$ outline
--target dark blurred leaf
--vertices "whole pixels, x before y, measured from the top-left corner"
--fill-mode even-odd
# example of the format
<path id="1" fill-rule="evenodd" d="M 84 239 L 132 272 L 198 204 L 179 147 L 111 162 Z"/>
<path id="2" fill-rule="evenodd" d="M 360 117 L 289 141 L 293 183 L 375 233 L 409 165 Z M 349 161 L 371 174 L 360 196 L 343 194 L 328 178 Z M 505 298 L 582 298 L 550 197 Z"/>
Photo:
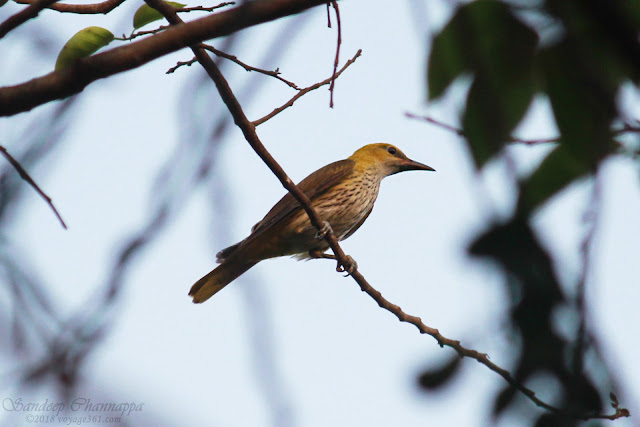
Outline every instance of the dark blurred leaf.
<path id="1" fill-rule="evenodd" d="M 55 69 L 58 70 L 68 66 L 78 59 L 89 56 L 101 48 L 109 44 L 114 39 L 114 35 L 108 30 L 101 27 L 93 26 L 82 29 L 76 33 L 63 47 L 59 54 L 56 62 Z"/>
<path id="2" fill-rule="evenodd" d="M 518 204 L 518 215 L 526 216 L 572 182 L 595 170 L 598 164 L 609 154 L 615 152 L 617 146 L 612 137 L 611 124 L 616 114 L 615 100 L 617 85 L 622 82 L 618 77 L 613 78 L 601 64 L 608 60 L 605 54 L 598 60 L 580 54 L 581 50 L 576 50 L 574 44 L 563 42 L 543 50 L 540 54 L 540 74 L 544 75 L 545 89 L 550 99 L 556 122 L 562 134 L 560 145 L 546 158 L 535 172 L 521 184 L 521 191 Z"/>
<path id="3" fill-rule="evenodd" d="M 589 378 L 582 372 L 575 373 L 566 380 L 568 392 L 568 399 L 571 403 L 571 406 L 583 413 L 595 413 L 600 412 L 603 408 L 603 404 L 602 399 L 598 391 Z"/>
<path id="4" fill-rule="evenodd" d="M 545 413 L 538 418 L 534 425 L 536 427 L 572 427 L 578 425 L 579 420 L 572 418 L 549 413 Z"/>
<path id="5" fill-rule="evenodd" d="M 534 210 L 575 180 L 584 176 L 590 172 L 589 166 L 577 160 L 569 150 L 565 144 L 561 144 L 550 153 L 528 179 L 521 183 L 521 187 L 519 197 L 517 210 L 519 216 L 526 217 Z"/>
<path id="6" fill-rule="evenodd" d="M 511 14 L 509 7 L 502 3 L 492 0 L 479 0 L 460 7 L 450 21 L 434 39 L 428 62 L 428 76 L 429 100 L 439 98 L 450 84 L 465 71 L 476 71 L 491 67 L 495 73 L 508 72 L 503 70 L 503 66 L 518 67 L 522 60 L 528 63 L 537 42 L 537 35 Z"/>
<path id="7" fill-rule="evenodd" d="M 506 386 L 495 399 L 492 414 L 494 418 L 498 416 L 506 407 L 510 405 L 516 395 L 517 391 L 514 387 Z"/>
<path id="8" fill-rule="evenodd" d="M 456 354 L 441 366 L 433 369 L 427 369 L 419 376 L 418 381 L 421 388 L 432 390 L 443 386 L 447 382 L 451 380 L 458 371 L 460 366 L 461 358 Z"/>
<path id="9" fill-rule="evenodd" d="M 559 385 L 560 403 L 556 405 L 575 413 L 593 413 L 601 410 L 602 403 L 598 392 L 591 380 L 582 371 L 574 372 L 574 366 L 566 356 L 574 351 L 574 345 L 558 335 L 553 326 L 554 312 L 560 307 L 575 309 L 566 300 L 556 276 L 550 257 L 533 232 L 526 218 L 516 216 L 509 223 L 494 226 L 475 241 L 470 248 L 470 253 L 477 256 L 488 256 L 497 261 L 504 269 L 510 279 L 506 282 L 519 289 L 515 292 L 519 297 L 513 300 L 509 312 L 514 331 L 519 334 L 521 341 L 521 352 L 514 371 L 514 376 L 520 383 L 525 383 L 528 379 L 541 376 L 544 378 L 550 375 L 556 379 Z M 497 396 L 492 413 L 497 416 L 513 403 L 514 391 L 507 387 Z M 565 422 L 565 418 L 545 417 L 540 420 L 538 425 L 551 425 L 555 422 Z"/>
<path id="10" fill-rule="evenodd" d="M 623 81 L 630 78 L 636 82 L 640 81 L 640 43 L 638 36 L 640 29 L 640 3 L 636 1 L 620 0 L 585 0 L 577 2 L 569 2 L 562 0 L 547 0 L 547 9 L 562 21 L 567 33 L 565 39 L 571 42 L 573 50 L 583 57 L 582 67 L 590 68 L 613 87 L 619 86 Z"/>
<path id="11" fill-rule="evenodd" d="M 569 43 L 561 43 L 541 51 L 540 57 L 541 72 L 544 76 L 546 90 L 550 100 L 556 122 L 562 134 L 562 141 L 572 153 L 576 161 L 588 165 L 593 165 L 614 148 L 611 137 L 610 124 L 616 113 L 615 100 L 617 85 L 613 84 L 585 57 L 578 54 L 574 46 Z"/>
<path id="12" fill-rule="evenodd" d="M 493 155 L 500 150 L 514 128 L 527 110 L 535 91 L 535 85 L 533 61 L 538 39 L 537 34 L 512 14 L 509 7 L 503 3 L 491 0 L 481 0 L 461 6 L 445 28 L 435 37 L 428 65 L 429 99 L 435 99 L 441 96 L 451 83 L 465 71 L 473 73 L 473 80 L 462 121 L 465 135 L 469 141 L 476 163 L 480 167 Z"/>
<path id="13" fill-rule="evenodd" d="M 138 29 L 147 24 L 164 18 L 162 14 L 155 9 L 152 8 L 146 4 L 143 4 L 135 13 L 133 19 L 133 25 L 134 29 Z M 176 8 L 182 8 L 186 6 L 185 4 L 169 1 L 165 2 Z"/>
<path id="14" fill-rule="evenodd" d="M 491 257 L 501 264 L 503 268 L 519 281 L 520 285 L 524 285 L 525 291 L 541 295 L 551 303 L 563 298 L 553 270 L 550 257 L 538 241 L 526 219 L 517 217 L 504 224 L 497 224 L 476 239 L 469 249 L 470 255 Z M 519 303 L 522 304 L 522 297 Z"/>
<path id="15" fill-rule="evenodd" d="M 501 76 L 478 74 L 474 80 L 469 91 L 462 121 L 464 133 L 469 143 L 477 166 L 482 167 L 491 157 L 499 152 L 507 141 L 512 131 L 527 111 L 533 97 L 535 90 L 533 75 L 530 69 L 518 69 L 514 67 L 511 74 L 502 73 Z"/>

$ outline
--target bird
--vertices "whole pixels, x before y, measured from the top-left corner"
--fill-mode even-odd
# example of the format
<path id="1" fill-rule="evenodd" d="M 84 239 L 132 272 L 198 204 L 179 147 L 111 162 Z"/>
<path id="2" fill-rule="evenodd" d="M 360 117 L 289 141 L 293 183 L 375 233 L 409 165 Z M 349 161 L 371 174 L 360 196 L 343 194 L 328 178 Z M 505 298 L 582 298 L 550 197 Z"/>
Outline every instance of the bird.
<path id="1" fill-rule="evenodd" d="M 339 242 L 349 237 L 364 223 L 371 212 L 383 178 L 401 172 L 413 170 L 436 171 L 432 167 L 410 159 L 396 146 L 386 143 L 374 143 L 359 148 L 348 158 L 331 163 L 310 174 L 298 184 L 298 188 L 310 199 L 311 205 L 326 224 L 320 233 L 310 222 L 308 215 L 292 194 L 288 193 L 277 202 L 261 221 L 254 225 L 249 236 L 243 240 L 221 251 L 216 255 L 218 266 L 195 283 L 188 292 L 194 304 L 204 302 L 259 262 L 267 259 L 284 256 L 293 256 L 299 259 L 330 258 L 335 259 L 333 255 L 323 253 L 330 247 L 323 237 L 330 228 Z"/>

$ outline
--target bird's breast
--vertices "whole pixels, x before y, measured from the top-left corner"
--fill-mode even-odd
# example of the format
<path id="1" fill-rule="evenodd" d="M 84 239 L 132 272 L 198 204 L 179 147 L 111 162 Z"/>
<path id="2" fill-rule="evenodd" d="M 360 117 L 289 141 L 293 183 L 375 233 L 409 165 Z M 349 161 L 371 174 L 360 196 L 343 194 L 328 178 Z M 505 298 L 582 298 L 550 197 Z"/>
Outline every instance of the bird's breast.
<path id="1" fill-rule="evenodd" d="M 345 180 L 314 200 L 312 204 L 322 218 L 330 223 L 335 234 L 339 241 L 348 234 L 350 230 L 361 222 L 371 210 L 377 197 L 380 181 L 371 175 L 365 174 Z"/>

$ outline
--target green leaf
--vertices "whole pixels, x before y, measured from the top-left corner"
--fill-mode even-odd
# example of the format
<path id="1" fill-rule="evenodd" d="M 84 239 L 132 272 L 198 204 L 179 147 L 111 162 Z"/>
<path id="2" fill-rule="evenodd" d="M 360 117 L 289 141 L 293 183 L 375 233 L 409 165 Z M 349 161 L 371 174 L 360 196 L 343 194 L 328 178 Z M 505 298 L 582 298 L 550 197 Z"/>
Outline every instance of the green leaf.
<path id="1" fill-rule="evenodd" d="M 152 8 L 146 4 L 143 4 L 135 13 L 133 19 L 133 25 L 134 29 L 138 29 L 151 22 L 162 19 L 164 18 L 162 14 L 155 9 Z M 185 4 L 169 1 L 165 3 L 167 3 L 172 6 L 176 8 L 182 8 L 186 6 Z"/>
<path id="2" fill-rule="evenodd" d="M 91 26 L 79 31 L 67 41 L 61 50 L 56 61 L 55 69 L 58 70 L 71 65 L 75 60 L 89 56 L 101 48 L 107 45 L 114 39 L 114 35 L 109 31 L 101 27 Z"/>

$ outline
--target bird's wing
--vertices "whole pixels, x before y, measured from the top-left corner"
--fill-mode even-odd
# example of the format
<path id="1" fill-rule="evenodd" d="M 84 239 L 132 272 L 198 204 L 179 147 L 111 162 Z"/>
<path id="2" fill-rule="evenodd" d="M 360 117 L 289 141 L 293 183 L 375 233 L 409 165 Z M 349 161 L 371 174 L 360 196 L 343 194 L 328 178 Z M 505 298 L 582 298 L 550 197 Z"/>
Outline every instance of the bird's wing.
<path id="1" fill-rule="evenodd" d="M 312 173 L 300 182 L 298 186 L 303 193 L 311 200 L 326 191 L 346 176 L 353 171 L 356 162 L 350 159 L 345 159 L 327 165 Z M 293 197 L 291 193 L 287 193 L 266 215 L 261 221 L 254 225 L 251 236 L 258 234 L 262 231 L 271 227 L 285 218 L 295 210 L 300 208 L 298 201 Z"/>

